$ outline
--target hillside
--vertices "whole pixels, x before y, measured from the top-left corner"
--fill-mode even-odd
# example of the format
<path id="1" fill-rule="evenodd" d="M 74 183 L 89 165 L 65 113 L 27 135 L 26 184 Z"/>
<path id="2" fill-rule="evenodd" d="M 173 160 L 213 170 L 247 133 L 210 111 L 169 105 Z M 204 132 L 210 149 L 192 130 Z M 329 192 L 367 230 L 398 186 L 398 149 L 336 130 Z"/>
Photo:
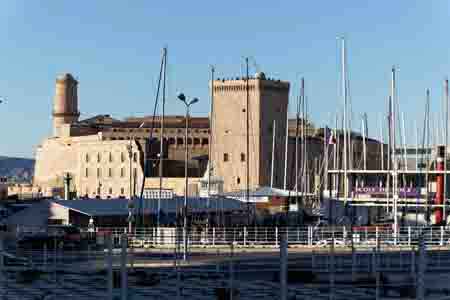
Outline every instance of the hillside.
<path id="1" fill-rule="evenodd" d="M 34 163 L 35 163 L 34 159 L 0 156 L 0 176 L 5 176 L 11 179 L 19 181 L 31 181 L 34 171 Z"/>

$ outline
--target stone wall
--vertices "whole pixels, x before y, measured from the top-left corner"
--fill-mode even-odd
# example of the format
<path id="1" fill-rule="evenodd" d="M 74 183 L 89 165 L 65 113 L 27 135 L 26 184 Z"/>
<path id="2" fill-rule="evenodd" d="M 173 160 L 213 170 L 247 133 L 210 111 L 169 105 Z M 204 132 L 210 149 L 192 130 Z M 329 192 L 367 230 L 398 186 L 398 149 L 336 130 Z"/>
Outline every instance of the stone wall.
<path id="1" fill-rule="evenodd" d="M 130 172 L 132 176 L 132 182 L 131 190 L 138 190 L 141 185 L 143 173 L 143 151 L 136 142 L 132 143 L 133 152 L 132 157 L 131 172 L 130 168 L 130 161 L 128 149 L 130 141 L 105 141 L 98 135 L 91 136 L 64 138 L 49 138 L 38 149 L 36 155 L 36 165 L 33 185 L 44 191 L 54 188 L 60 188 L 64 187 L 63 178 L 67 172 L 72 178 L 70 190 L 75 191 L 78 196 L 84 196 L 106 198 L 123 196 L 130 197 Z"/>
<path id="2" fill-rule="evenodd" d="M 283 137 L 286 131 L 286 115 L 289 87 L 290 83 L 270 80 L 252 78 L 248 82 L 249 107 L 247 107 L 247 84 L 245 79 L 231 80 L 214 80 L 214 109 L 212 127 L 213 137 L 212 152 L 214 175 L 224 179 L 224 191 L 232 191 L 246 188 L 247 174 L 247 159 L 249 163 L 249 184 L 250 188 L 269 184 L 272 147 L 273 120 L 276 120 L 276 131 L 277 143 L 283 143 Z M 247 157 L 247 109 L 249 117 L 249 157 Z M 278 185 L 283 170 L 276 169 L 275 177 Z M 279 160 L 283 160 L 285 152 L 281 150 Z"/>
<path id="3" fill-rule="evenodd" d="M 162 184 L 163 189 L 169 189 L 173 190 L 174 194 L 180 196 L 184 196 L 185 186 L 185 178 L 164 178 L 163 181 L 163 186 Z M 199 183 L 201 178 L 189 178 L 189 182 L 188 193 L 189 196 L 199 196 Z M 155 189 L 159 189 L 160 185 L 160 181 L 159 178 L 146 178 L 145 188 Z"/>

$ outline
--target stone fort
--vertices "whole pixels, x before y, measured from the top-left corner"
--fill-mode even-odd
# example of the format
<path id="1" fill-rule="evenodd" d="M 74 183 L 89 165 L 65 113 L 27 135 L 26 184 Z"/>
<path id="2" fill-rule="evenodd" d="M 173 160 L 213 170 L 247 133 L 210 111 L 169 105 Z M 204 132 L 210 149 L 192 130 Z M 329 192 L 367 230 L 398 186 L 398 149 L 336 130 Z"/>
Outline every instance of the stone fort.
<path id="1" fill-rule="evenodd" d="M 247 159 L 250 188 L 269 185 L 271 176 L 271 161 L 274 130 L 277 148 L 275 158 L 274 187 L 283 187 L 285 153 L 284 148 L 286 131 L 290 137 L 288 143 L 289 174 L 292 174 L 294 150 L 295 120 L 286 121 L 290 86 L 288 82 L 266 78 L 264 73 L 258 73 L 250 78 L 218 79 L 209 84 L 213 97 L 213 111 L 211 120 L 207 117 L 193 117 L 189 119 L 188 137 L 185 141 L 185 116 L 164 116 L 164 132 L 161 131 L 162 116 L 130 117 L 120 121 L 107 114 L 81 120 L 78 105 L 78 81 L 69 73 L 57 77 L 52 115 L 53 121 L 53 134 L 41 142 L 36 151 L 36 162 L 33 186 L 46 195 L 51 195 L 63 187 L 65 175 L 71 178 L 70 190 L 79 197 L 101 198 L 126 197 L 139 193 L 145 175 L 146 189 L 155 189 L 159 187 L 159 175 L 163 177 L 163 188 L 173 190 L 175 194 L 184 195 L 184 153 L 186 143 L 189 149 L 188 172 L 190 179 L 189 193 L 198 196 L 201 178 L 206 176 L 208 170 L 221 181 L 225 192 L 245 189 L 247 182 Z M 320 155 L 322 142 L 318 140 L 311 143 L 311 157 Z M 308 123 L 309 136 L 314 134 L 314 127 Z M 159 166 L 162 147 L 163 167 Z M 294 183 L 291 177 L 287 185 L 291 187 Z"/>

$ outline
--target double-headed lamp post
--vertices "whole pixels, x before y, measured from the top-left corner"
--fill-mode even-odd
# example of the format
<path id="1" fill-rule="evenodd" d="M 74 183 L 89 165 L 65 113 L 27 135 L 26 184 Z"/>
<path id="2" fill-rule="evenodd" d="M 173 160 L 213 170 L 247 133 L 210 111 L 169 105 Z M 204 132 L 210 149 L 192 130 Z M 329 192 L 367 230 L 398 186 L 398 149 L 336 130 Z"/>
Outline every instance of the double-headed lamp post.
<path id="1" fill-rule="evenodd" d="M 132 216 L 133 202 L 132 197 L 133 199 L 132 190 L 133 183 L 132 178 L 132 169 L 133 151 L 131 137 L 130 138 L 129 144 L 127 147 L 128 152 L 129 156 L 129 192 L 128 211 L 128 234 L 131 234 L 132 228 Z"/>
<path id="2" fill-rule="evenodd" d="M 190 106 L 198 102 L 198 98 L 195 98 L 188 100 L 184 94 L 180 93 L 177 98 L 184 103 L 186 107 L 186 113 L 185 120 L 186 124 L 185 129 L 185 193 L 183 211 L 183 218 L 184 216 L 183 225 L 183 241 L 184 245 L 183 250 L 183 259 L 187 261 L 187 209 L 188 187 L 188 161 L 189 157 L 188 148 L 188 140 L 189 118 Z"/>

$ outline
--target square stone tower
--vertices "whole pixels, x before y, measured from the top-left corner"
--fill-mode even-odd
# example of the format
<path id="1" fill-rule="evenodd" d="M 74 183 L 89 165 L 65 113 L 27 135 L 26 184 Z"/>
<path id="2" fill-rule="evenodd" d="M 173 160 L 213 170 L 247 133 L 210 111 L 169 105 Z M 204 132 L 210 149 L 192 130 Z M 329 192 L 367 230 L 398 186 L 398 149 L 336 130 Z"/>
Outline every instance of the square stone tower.
<path id="1" fill-rule="evenodd" d="M 277 148 L 275 152 L 274 187 L 282 187 L 284 168 L 284 150 L 289 92 L 289 83 L 284 81 L 267 79 L 263 73 L 259 73 L 248 79 L 248 108 L 247 104 L 247 81 L 244 77 L 230 80 L 220 79 L 216 80 L 209 86 L 214 89 L 212 125 L 213 143 L 211 158 L 213 162 L 213 174 L 223 179 L 225 192 L 240 190 L 246 189 L 247 177 L 247 160 L 249 160 L 249 188 L 253 189 L 260 186 L 270 186 L 271 176 L 271 167 L 273 127 L 274 119 L 276 124 L 275 132 Z M 249 154 L 247 158 L 247 108 L 248 112 Z"/>

